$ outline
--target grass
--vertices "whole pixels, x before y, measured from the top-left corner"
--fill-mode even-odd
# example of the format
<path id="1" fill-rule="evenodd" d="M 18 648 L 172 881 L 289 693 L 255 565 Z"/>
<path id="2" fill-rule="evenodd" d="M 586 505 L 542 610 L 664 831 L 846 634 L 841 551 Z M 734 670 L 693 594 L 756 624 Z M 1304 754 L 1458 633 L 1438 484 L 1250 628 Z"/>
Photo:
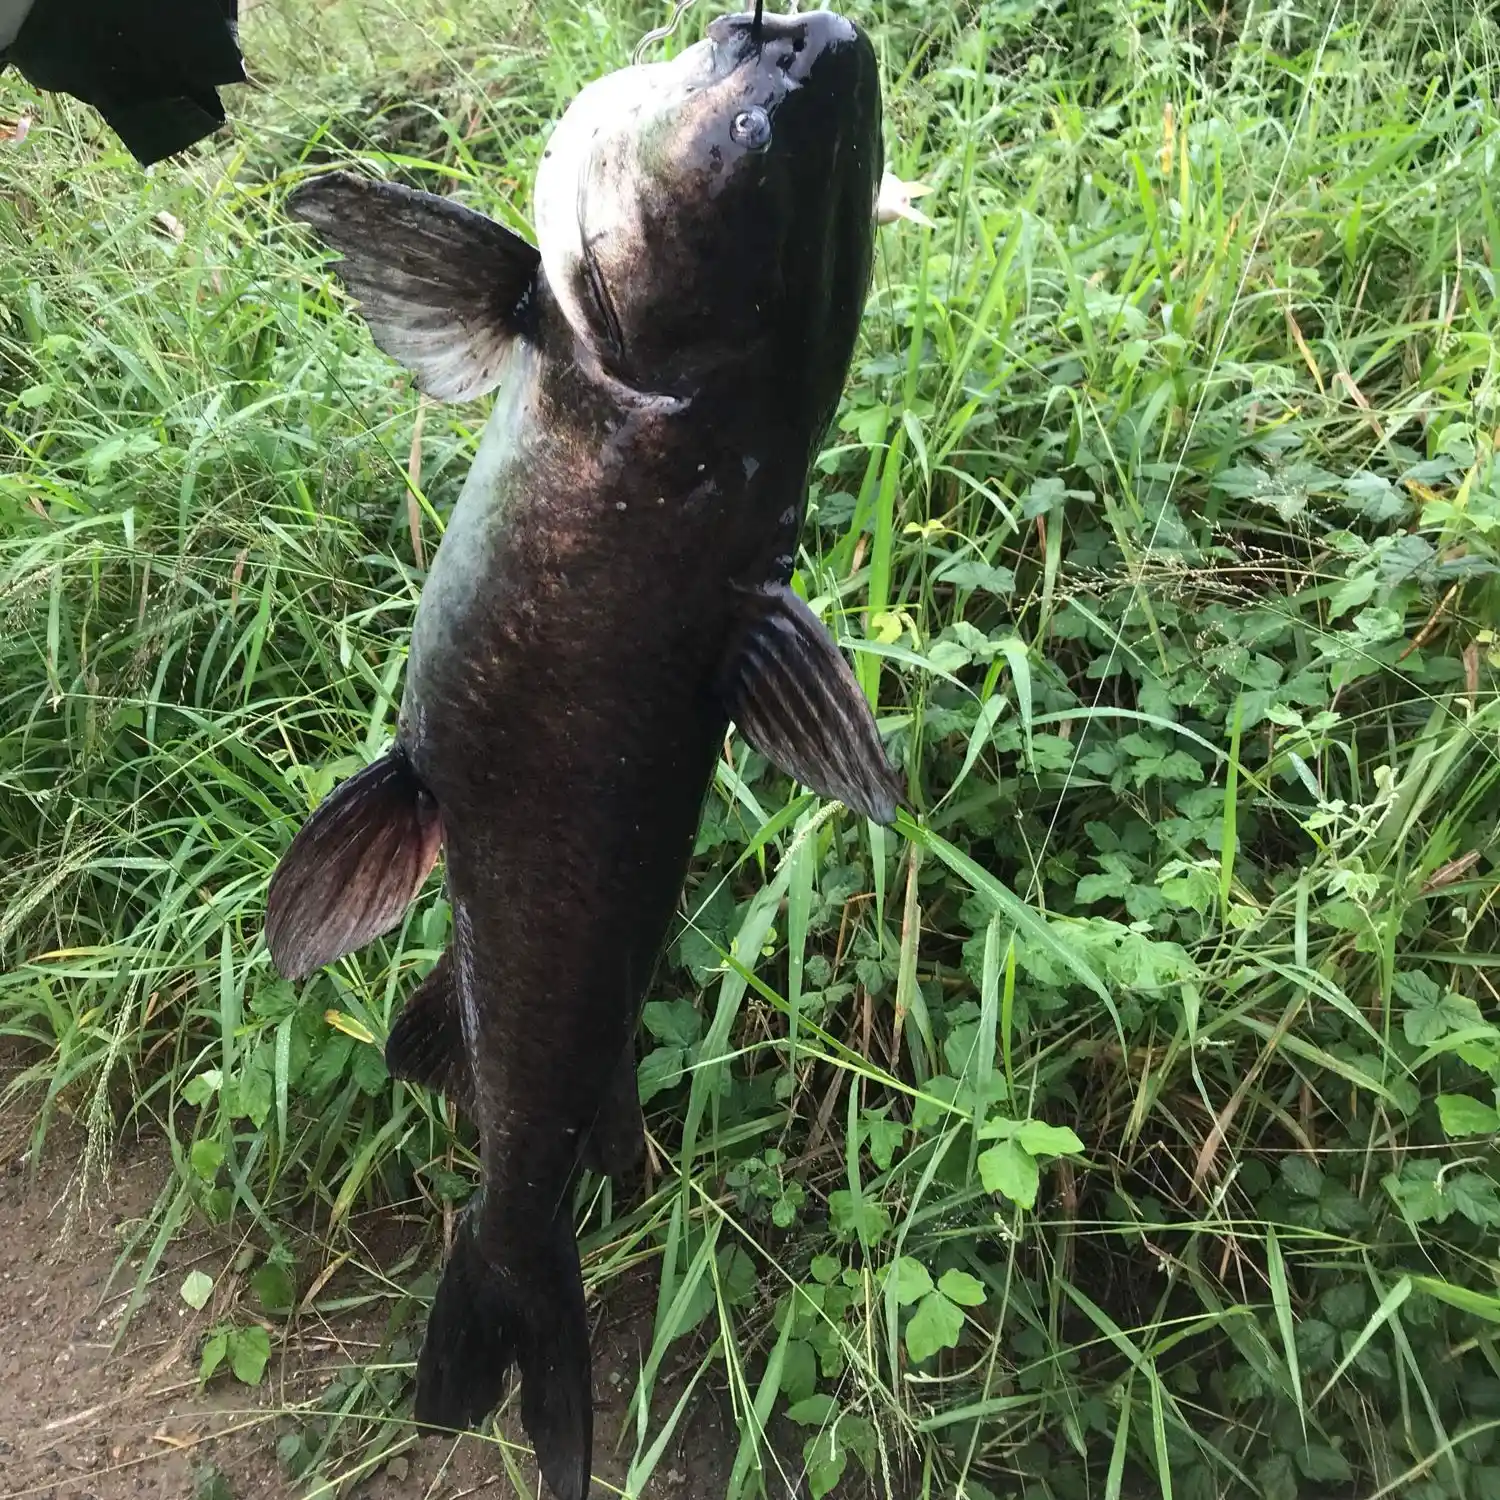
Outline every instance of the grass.
<path id="1" fill-rule="evenodd" d="M 716 774 L 682 911 L 641 1035 L 642 1092 L 664 1173 L 636 1201 L 583 1185 L 586 1276 L 599 1296 L 644 1267 L 659 1290 L 628 1492 L 639 1493 L 685 1406 L 652 1402 L 670 1353 L 732 1402 L 740 1441 L 727 1494 L 776 1493 L 778 1465 L 803 1465 L 811 1490 L 928 1496 L 1500 1496 L 1496 1110 L 1500 1065 L 1500 369 L 1496 292 L 1499 29 L 1484 7 L 1375 0 L 1318 7 L 1000 0 L 958 7 L 856 3 L 885 60 L 890 164 L 931 184 L 936 230 L 884 229 L 859 356 L 815 477 L 799 582 L 852 652 L 921 817 L 884 834 L 791 788 L 740 742 Z M 143 177 L 86 114 L 0 79 L 0 111 L 39 114 L 25 147 L 0 147 L 0 1032 L 25 1048 L 39 1146 L 61 1110 L 88 1123 L 97 1168 L 120 1127 L 147 1120 L 167 1134 L 178 1170 L 143 1233 L 142 1286 L 171 1235 L 194 1220 L 232 1224 L 260 1269 L 229 1327 L 268 1329 L 316 1272 L 297 1247 L 347 1245 L 351 1215 L 399 1202 L 441 1219 L 472 1188 L 474 1157 L 440 1101 L 387 1079 L 377 1050 L 394 1013 L 445 943 L 447 912 L 436 878 L 399 932 L 294 990 L 273 978 L 260 934 L 268 874 L 316 798 L 385 742 L 422 575 L 483 426 L 484 407 L 420 407 L 405 376 L 377 354 L 278 203 L 308 167 L 349 156 L 524 225 L 541 133 L 585 79 L 621 64 L 658 12 L 545 0 L 524 12 L 427 0 L 300 9 L 271 0 L 244 27 L 262 90 L 238 96 L 234 137 Z M 350 1372 L 341 1411 L 282 1452 L 310 1492 L 379 1459 L 430 1279 L 384 1289 L 410 1315 L 385 1371 Z"/>

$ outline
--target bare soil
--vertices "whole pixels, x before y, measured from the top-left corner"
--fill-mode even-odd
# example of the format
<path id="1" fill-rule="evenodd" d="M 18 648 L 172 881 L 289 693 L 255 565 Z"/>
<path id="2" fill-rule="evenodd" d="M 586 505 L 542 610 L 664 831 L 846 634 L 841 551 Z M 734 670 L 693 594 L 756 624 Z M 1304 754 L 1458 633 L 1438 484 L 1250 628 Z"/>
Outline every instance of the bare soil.
<path id="1" fill-rule="evenodd" d="M 276 1457 L 277 1439 L 298 1430 L 312 1402 L 350 1369 L 380 1359 L 384 1318 L 365 1311 L 312 1319 L 278 1338 L 263 1382 L 251 1389 L 222 1372 L 201 1389 L 197 1378 L 202 1344 L 211 1325 L 224 1316 L 235 1248 L 206 1231 L 188 1233 L 170 1245 L 117 1346 L 113 1347 L 136 1279 L 133 1265 L 117 1266 L 128 1229 L 146 1218 L 172 1171 L 166 1144 L 148 1137 L 121 1141 L 102 1180 L 79 1193 L 83 1133 L 65 1125 L 52 1130 L 39 1165 L 27 1157 L 31 1111 L 0 1112 L 0 1500 L 136 1500 L 140 1497 L 204 1500 L 302 1500 L 310 1486 L 292 1478 Z M 420 1437 L 407 1427 L 387 1449 L 382 1466 L 357 1481 L 353 1493 L 375 1500 L 451 1500 L 470 1495 L 509 1500 L 541 1494 L 517 1422 L 502 1415 L 497 1436 Z M 595 1330 L 596 1433 L 594 1498 L 620 1493 L 633 1443 L 612 1451 L 649 1337 L 650 1298 L 626 1296 L 624 1308 L 602 1309 Z M 735 1450 L 734 1425 L 712 1393 L 700 1399 L 647 1485 L 646 1500 L 697 1500 L 722 1494 Z M 200 1313 L 188 1307 L 179 1292 L 184 1276 L 195 1267 L 216 1277 L 216 1295 Z M 508 1460 L 525 1487 L 518 1491 L 506 1474 Z"/>

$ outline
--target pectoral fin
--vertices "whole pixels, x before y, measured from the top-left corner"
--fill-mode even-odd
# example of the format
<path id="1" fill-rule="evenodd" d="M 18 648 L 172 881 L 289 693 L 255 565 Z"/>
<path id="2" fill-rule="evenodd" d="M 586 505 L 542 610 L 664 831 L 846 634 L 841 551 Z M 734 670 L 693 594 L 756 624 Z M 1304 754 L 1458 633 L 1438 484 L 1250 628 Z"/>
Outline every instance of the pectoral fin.
<path id="1" fill-rule="evenodd" d="M 475 398 L 496 387 L 505 351 L 520 331 L 540 266 L 539 252 L 519 236 L 485 216 L 439 196 L 334 171 L 306 182 L 287 198 L 287 212 L 311 225 L 328 245 L 344 255 L 337 272 L 357 300 L 377 346 L 416 375 L 419 389 L 439 401 L 461 401 Z"/>
<path id="2" fill-rule="evenodd" d="M 267 903 L 266 935 L 273 962 L 285 978 L 298 979 L 358 948 L 396 925 L 435 864 L 441 848 L 442 826 L 437 805 L 397 748 L 333 789 L 299 831 L 271 878 Z"/>
<path id="3" fill-rule="evenodd" d="M 725 707 L 747 740 L 781 769 L 821 795 L 834 798 L 879 823 L 890 824 L 901 801 L 901 783 L 885 755 L 868 701 L 832 638 L 806 605 L 785 585 L 743 591 L 744 618 L 721 671 L 720 688 Z"/>
<path id="4" fill-rule="evenodd" d="M 385 1049 L 386 1066 L 393 1076 L 437 1091 L 449 1098 L 460 1111 L 472 1119 L 475 1113 L 473 1074 L 465 1048 L 450 953 L 446 951 L 409 999 L 391 1030 Z"/>

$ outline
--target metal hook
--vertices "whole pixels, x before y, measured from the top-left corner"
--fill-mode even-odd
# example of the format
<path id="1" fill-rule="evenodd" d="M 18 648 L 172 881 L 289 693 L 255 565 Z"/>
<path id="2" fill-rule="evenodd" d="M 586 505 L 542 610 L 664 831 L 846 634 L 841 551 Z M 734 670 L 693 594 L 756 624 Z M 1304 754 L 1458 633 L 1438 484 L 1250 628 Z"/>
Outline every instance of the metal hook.
<path id="1" fill-rule="evenodd" d="M 642 38 L 633 52 L 631 60 L 633 66 L 639 64 L 647 47 L 653 43 L 664 40 L 674 34 L 682 17 L 695 0 L 677 0 L 667 24 L 648 31 Z"/>

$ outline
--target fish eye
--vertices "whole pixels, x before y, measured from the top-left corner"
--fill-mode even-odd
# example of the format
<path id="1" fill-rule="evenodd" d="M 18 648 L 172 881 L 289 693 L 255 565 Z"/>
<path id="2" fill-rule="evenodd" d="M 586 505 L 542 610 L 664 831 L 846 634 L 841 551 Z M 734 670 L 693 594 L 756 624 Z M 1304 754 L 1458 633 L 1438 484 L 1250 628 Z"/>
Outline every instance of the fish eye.
<path id="1" fill-rule="evenodd" d="M 752 106 L 737 113 L 730 124 L 730 136 L 734 142 L 748 150 L 760 150 L 770 143 L 771 135 L 771 125 L 765 110 L 757 106 Z"/>

